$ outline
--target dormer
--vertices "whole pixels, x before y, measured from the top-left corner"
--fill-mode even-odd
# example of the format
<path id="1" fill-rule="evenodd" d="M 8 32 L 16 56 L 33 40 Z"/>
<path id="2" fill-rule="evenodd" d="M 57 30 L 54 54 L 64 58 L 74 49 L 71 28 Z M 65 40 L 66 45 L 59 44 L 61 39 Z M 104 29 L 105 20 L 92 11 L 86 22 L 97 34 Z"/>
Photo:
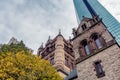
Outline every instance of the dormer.
<path id="1" fill-rule="evenodd" d="M 83 17 L 83 18 L 80 24 L 79 23 L 79 27 L 77 29 L 77 33 L 80 34 L 88 29 L 89 29 L 89 28 L 91 25 L 90 21 L 91 23 L 91 19 L 89 18 Z"/>
<path id="2" fill-rule="evenodd" d="M 76 31 L 77 36 L 78 35 L 86 31 L 87 30 L 100 21 L 99 17 L 97 16 L 96 16 L 93 18 L 88 18 L 83 16 L 83 18 L 80 24 L 79 25 L 79 26 Z"/>

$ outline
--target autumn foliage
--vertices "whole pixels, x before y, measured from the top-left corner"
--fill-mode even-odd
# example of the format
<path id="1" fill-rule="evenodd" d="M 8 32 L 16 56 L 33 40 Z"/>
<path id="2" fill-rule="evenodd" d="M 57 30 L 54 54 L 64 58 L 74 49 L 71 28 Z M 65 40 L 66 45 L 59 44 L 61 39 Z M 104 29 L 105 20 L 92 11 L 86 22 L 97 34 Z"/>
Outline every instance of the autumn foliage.
<path id="1" fill-rule="evenodd" d="M 15 55 L 14 53 L 11 53 L 14 51 L 8 52 L 8 51 L 5 53 L 1 53 L 0 56 L 0 80 L 62 80 L 62 79 L 58 74 L 55 68 L 51 66 L 49 62 L 45 60 L 44 60 L 39 57 L 35 55 L 30 54 L 32 53 L 27 53 L 26 55 L 25 51 L 19 50 L 21 51 L 16 51 Z"/>

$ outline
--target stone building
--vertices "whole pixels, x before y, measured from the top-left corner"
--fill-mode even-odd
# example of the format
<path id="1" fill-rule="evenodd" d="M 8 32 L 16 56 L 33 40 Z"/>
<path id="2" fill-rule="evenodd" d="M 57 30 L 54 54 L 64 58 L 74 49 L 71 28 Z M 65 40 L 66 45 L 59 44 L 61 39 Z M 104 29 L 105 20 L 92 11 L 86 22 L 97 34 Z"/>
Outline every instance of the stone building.
<path id="1" fill-rule="evenodd" d="M 13 37 L 9 40 L 8 45 L 13 44 L 17 44 L 21 41 L 19 41 L 15 38 Z"/>
<path id="2" fill-rule="evenodd" d="M 38 53 L 37 54 L 42 58 L 46 60 L 49 60 L 51 64 L 52 65 L 56 67 L 59 74 L 64 78 L 67 76 L 74 67 L 74 58 L 73 49 L 72 49 L 73 47 L 69 40 L 68 41 L 66 40 L 65 39 L 61 34 L 60 32 L 54 39 L 50 39 L 50 36 L 44 47 L 43 48 L 43 43 L 38 50 Z"/>
<path id="3" fill-rule="evenodd" d="M 98 17 L 99 16 L 95 16 L 92 18 L 83 17 L 83 18 L 77 29 L 73 29 L 73 33 L 74 37 L 72 40 L 73 44 L 73 48 L 75 55 L 76 64 L 77 74 L 77 78 L 74 79 L 79 80 L 120 80 L 120 48 L 118 44 L 117 43 L 114 38 L 106 28 L 106 27 L 102 21 L 103 20 Z M 71 79 L 67 79 L 69 80 L 73 80 L 72 77 Z"/>
<path id="4" fill-rule="evenodd" d="M 14 44 L 18 44 L 23 40 L 19 41 L 14 37 L 12 37 L 7 44 L 9 45 Z M 33 50 L 25 45 L 26 49 L 28 49 L 30 53 L 33 53 Z M 1 43 L 0 47 L 0 49 L 2 45 Z"/>

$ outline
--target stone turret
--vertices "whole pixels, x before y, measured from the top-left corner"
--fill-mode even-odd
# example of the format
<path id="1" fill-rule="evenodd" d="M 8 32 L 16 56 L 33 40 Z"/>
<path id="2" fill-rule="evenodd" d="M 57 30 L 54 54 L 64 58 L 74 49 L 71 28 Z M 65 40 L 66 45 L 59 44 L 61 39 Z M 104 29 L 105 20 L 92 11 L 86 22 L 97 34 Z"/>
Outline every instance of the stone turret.
<path id="1" fill-rule="evenodd" d="M 59 35 L 57 38 L 56 43 L 55 49 L 56 47 L 55 54 L 55 65 L 59 66 L 64 64 L 65 63 L 64 60 L 65 62 L 64 51 L 64 46 L 63 37 Z"/>
<path id="2" fill-rule="evenodd" d="M 65 39 L 61 33 L 60 29 L 59 32 L 59 34 L 53 39 L 51 39 L 49 38 L 46 43 L 44 48 L 43 46 L 41 49 L 41 46 L 38 50 L 38 55 L 42 57 L 41 58 L 48 60 L 49 60 L 52 65 L 56 67 L 59 74 L 64 78 L 67 76 L 74 67 L 74 57 L 72 47 L 72 43 L 71 45 L 70 41 L 65 40 Z"/>

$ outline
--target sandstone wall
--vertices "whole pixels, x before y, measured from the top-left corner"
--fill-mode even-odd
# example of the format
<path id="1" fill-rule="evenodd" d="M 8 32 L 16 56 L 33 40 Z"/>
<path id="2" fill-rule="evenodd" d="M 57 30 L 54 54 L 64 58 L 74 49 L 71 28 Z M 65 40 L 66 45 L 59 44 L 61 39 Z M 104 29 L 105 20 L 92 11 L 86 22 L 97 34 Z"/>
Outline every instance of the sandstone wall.
<path id="1" fill-rule="evenodd" d="M 93 56 L 77 64 L 78 78 L 77 80 L 120 80 L 120 49 L 116 44 L 112 46 Z M 93 66 L 94 61 L 95 61 L 97 60 L 101 60 L 101 64 L 103 67 L 103 71 L 105 71 L 105 76 L 100 78 L 97 78 L 95 69 L 94 64 Z"/>

